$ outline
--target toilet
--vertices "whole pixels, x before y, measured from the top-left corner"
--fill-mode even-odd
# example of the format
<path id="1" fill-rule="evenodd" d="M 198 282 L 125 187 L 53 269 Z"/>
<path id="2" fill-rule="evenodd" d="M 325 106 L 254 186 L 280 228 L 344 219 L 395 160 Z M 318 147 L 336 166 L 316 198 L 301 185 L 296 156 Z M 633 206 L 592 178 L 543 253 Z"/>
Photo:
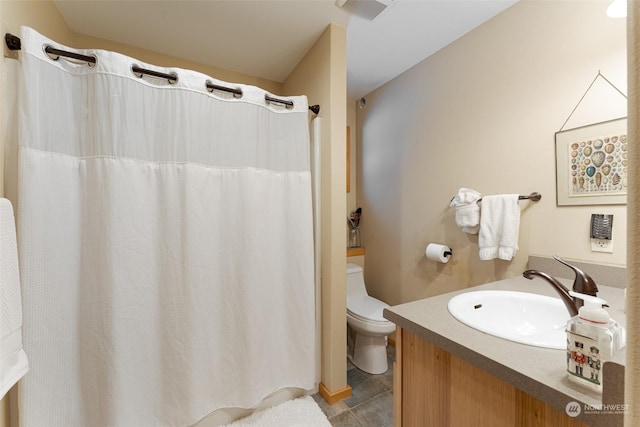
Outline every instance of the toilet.
<path id="1" fill-rule="evenodd" d="M 362 268 L 358 265 L 347 263 L 347 292 L 348 358 L 357 368 L 372 374 L 380 374 L 386 372 L 388 368 L 386 345 L 388 335 L 395 331 L 395 324 L 383 318 L 383 309 L 389 307 L 389 305 L 368 295 L 364 281 Z"/>

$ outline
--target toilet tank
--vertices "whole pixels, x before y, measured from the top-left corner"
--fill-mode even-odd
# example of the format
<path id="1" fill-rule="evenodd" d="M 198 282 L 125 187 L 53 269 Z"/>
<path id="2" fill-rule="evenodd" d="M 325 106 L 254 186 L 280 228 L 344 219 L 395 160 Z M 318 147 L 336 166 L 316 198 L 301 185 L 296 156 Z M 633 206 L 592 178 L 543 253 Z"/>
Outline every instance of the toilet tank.
<path id="1" fill-rule="evenodd" d="M 355 264 L 347 263 L 347 299 L 351 296 L 362 295 L 368 295 L 366 289 L 363 276 L 363 271 L 361 267 Z"/>

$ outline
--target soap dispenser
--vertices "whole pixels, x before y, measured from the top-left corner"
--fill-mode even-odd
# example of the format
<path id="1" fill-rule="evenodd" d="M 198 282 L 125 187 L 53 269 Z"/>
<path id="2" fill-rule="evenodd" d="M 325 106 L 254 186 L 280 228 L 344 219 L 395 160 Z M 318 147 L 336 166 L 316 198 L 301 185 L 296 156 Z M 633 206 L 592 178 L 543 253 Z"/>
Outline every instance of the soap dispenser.
<path id="1" fill-rule="evenodd" d="M 625 336 L 623 328 L 615 321 L 603 307 L 607 302 L 600 298 L 571 291 L 569 295 L 583 300 L 584 304 L 579 310 L 578 315 L 571 318 L 567 324 L 567 371 L 569 380 L 599 392 L 602 392 L 602 376 L 601 371 L 603 364 L 624 347 L 625 343 Z"/>

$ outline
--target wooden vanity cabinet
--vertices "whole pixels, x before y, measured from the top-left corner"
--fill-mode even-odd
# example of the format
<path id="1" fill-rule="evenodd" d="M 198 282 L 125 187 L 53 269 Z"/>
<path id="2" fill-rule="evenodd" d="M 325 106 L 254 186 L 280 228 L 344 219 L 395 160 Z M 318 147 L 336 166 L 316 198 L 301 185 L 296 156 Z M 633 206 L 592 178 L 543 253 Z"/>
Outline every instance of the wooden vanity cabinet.
<path id="1" fill-rule="evenodd" d="M 396 360 L 394 364 L 394 427 L 467 427 L 513 427 L 536 426 L 563 427 L 587 427 L 584 423 L 567 415 L 565 411 L 557 409 L 518 389 L 513 385 L 494 376 L 398 326 L 396 333 Z"/>

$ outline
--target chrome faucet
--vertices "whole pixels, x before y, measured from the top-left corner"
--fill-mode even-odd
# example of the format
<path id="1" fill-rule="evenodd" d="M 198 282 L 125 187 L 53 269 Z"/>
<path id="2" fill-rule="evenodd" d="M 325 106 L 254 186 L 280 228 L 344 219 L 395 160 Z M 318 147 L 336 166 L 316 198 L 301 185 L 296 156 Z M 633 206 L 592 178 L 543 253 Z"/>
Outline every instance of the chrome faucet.
<path id="1" fill-rule="evenodd" d="M 527 270 L 522 273 L 524 277 L 531 280 L 537 276 L 547 281 L 558 293 L 567 309 L 572 317 L 578 314 L 578 309 L 583 305 L 583 301 L 577 298 L 573 298 L 569 293 L 568 289 L 556 279 L 545 273 L 538 270 Z M 568 263 L 558 256 L 553 256 L 553 258 L 570 268 L 575 272 L 575 277 L 573 285 L 573 291 L 592 296 L 597 296 L 598 289 L 594 280 L 588 275 L 576 267 Z"/>

